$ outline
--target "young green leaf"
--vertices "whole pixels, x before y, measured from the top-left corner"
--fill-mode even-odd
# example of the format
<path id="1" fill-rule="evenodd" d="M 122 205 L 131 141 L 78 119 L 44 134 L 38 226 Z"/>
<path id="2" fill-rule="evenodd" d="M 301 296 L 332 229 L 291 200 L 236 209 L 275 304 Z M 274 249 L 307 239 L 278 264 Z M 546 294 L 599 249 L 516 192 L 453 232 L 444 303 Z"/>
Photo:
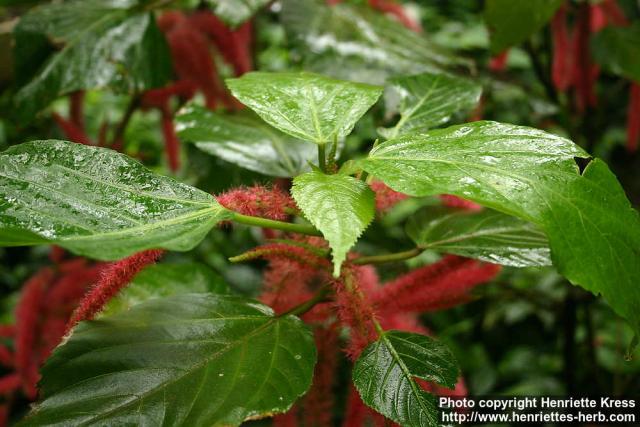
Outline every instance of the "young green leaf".
<path id="1" fill-rule="evenodd" d="M 220 18 L 233 29 L 248 20 L 261 8 L 268 4 L 271 0 L 205 0 L 213 10 L 214 14 Z"/>
<path id="2" fill-rule="evenodd" d="M 388 141 L 374 148 L 367 159 L 361 160 L 361 166 L 395 190 L 415 196 L 446 193 L 460 196 L 539 225 L 548 237 L 554 266 L 569 280 L 596 294 L 602 294 L 616 312 L 627 319 L 636 330 L 640 328 L 640 288 L 636 285 L 640 279 L 640 221 L 637 213 L 630 205 L 622 188 L 604 162 L 595 159 L 581 173 L 573 157 L 588 158 L 588 154 L 568 140 L 533 128 L 489 122 L 475 122 Z"/>
<path id="3" fill-rule="evenodd" d="M 487 0 L 485 4 L 484 17 L 490 32 L 491 53 L 497 54 L 508 48 L 519 44 L 525 41 L 534 33 L 543 27 L 553 16 L 555 12 L 563 2 L 563 0 L 530 0 L 522 2 L 510 0 Z"/>
<path id="4" fill-rule="evenodd" d="M 299 73 L 286 72 L 280 73 L 252 72 L 244 75 L 240 78 L 228 79 L 226 84 L 236 98 L 252 109 L 268 123 L 285 133 L 300 139 L 322 145 L 347 136 L 352 130 L 355 124 L 378 99 L 382 92 L 382 87 L 334 79 L 315 74 L 303 72 Z"/>
<path id="5" fill-rule="evenodd" d="M 164 263 L 147 266 L 135 276 L 133 280 L 116 297 L 111 300 L 99 316 L 109 316 L 124 311 L 147 300 L 179 294 L 192 293 L 208 293 L 223 294 L 228 292 L 228 286 L 222 277 L 203 264 L 195 263 L 189 263 L 173 264 Z"/>
<path id="6" fill-rule="evenodd" d="M 238 425 L 244 420 L 284 412 L 310 387 L 316 356 L 313 336 L 300 320 L 293 316 L 274 317 L 272 309 L 259 303 L 236 296 L 207 294 L 184 294 L 148 301 L 136 306 L 129 311 L 99 320 L 80 323 L 65 343 L 57 348 L 42 370 L 41 392 L 44 399 L 21 424 L 28 426 L 60 424 L 69 425 L 129 425 L 220 426 Z"/>
<path id="7" fill-rule="evenodd" d="M 194 143 L 201 150 L 244 168 L 267 175 L 281 177 L 293 177 L 309 169 L 308 162 L 317 158 L 317 149 L 312 145 L 303 143 L 299 140 L 282 133 L 266 124 L 253 115 L 243 114 L 232 115 L 213 112 L 203 107 L 195 105 L 190 105 L 180 111 L 176 118 L 176 128 L 181 140 Z"/>
<path id="8" fill-rule="evenodd" d="M 413 74 L 425 72 L 441 72 L 447 69 L 461 66 L 469 68 L 472 64 L 438 45 L 424 33 L 418 33 L 405 27 L 398 21 L 376 11 L 366 5 L 356 5 L 345 2 L 330 6 L 323 0 L 283 0 L 281 15 L 288 37 L 304 60 L 304 69 L 344 79 L 382 85 L 389 76 Z"/>
<path id="9" fill-rule="evenodd" d="M 316 228 L 320 230 L 331 246 L 334 266 L 334 275 L 339 276 L 341 264 L 345 259 L 347 253 L 372 220 L 374 216 L 375 202 L 375 196 L 372 190 L 363 182 L 353 177 L 339 174 L 333 175 L 328 175 L 315 171 L 295 177 L 291 192 L 297 204 L 303 212 L 305 216 Z"/>
<path id="10" fill-rule="evenodd" d="M 475 107 L 479 101 L 482 89 L 480 85 L 470 80 L 445 74 L 434 74 L 426 73 L 418 75 L 397 77 L 390 80 L 385 92 L 386 113 L 400 113 L 400 119 L 393 128 L 382 128 L 377 131 L 384 137 L 390 139 L 412 132 L 422 132 L 445 123 L 449 120 L 452 114 L 469 110 Z"/>
<path id="11" fill-rule="evenodd" d="M 420 247 L 482 260 L 491 263 L 518 267 L 551 265 L 550 253 L 546 236 L 538 227 L 533 224 L 500 212 L 486 209 L 480 212 L 473 212 L 442 207 L 428 207 L 413 215 L 407 223 L 406 230 L 410 238 Z"/>
<path id="12" fill-rule="evenodd" d="M 369 406 L 393 421 L 405 427 L 439 426 L 436 398 L 425 391 L 415 382 L 414 378 L 424 379 L 450 388 L 454 388 L 459 373 L 455 359 L 446 346 L 424 335 L 398 331 L 388 331 L 383 333 L 377 341 L 367 347 L 356 362 L 352 374 L 353 382 L 363 401 Z"/>
<path id="13" fill-rule="evenodd" d="M 619 27 L 609 26 L 595 34 L 592 44 L 595 59 L 603 67 L 615 73 L 626 77 L 640 83 L 640 23 L 635 23 L 631 26 L 627 27 Z"/>
<path id="14" fill-rule="evenodd" d="M 0 246 L 28 245 L 47 242 L 54 243 L 81 255 L 104 260 L 118 259 L 149 248 L 162 248 L 179 251 L 189 250 L 198 244 L 216 223 L 227 218 L 229 214 L 211 195 L 167 177 L 154 174 L 137 161 L 111 150 L 62 141 L 35 141 L 14 146 L 0 154 Z"/>
<path id="15" fill-rule="evenodd" d="M 122 91 L 136 92 L 163 85 L 171 75 L 171 64 L 168 46 L 156 23 L 152 13 L 143 11 L 140 0 L 76 0 L 46 5 L 33 9 L 21 18 L 15 30 L 15 51 L 17 71 L 33 77 L 15 95 L 18 112 L 24 118 L 33 115 L 59 96 L 76 90 L 102 88 L 109 86 Z M 50 55 L 34 75 L 34 64 L 38 64 L 46 47 L 45 41 L 61 48 Z"/>

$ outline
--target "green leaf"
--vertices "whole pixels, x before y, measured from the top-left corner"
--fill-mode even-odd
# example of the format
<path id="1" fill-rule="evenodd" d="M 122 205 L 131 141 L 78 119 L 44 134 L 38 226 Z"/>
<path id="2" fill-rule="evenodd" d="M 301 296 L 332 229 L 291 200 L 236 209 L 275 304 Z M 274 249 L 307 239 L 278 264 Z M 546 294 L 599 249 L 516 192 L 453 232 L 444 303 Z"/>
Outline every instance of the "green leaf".
<path id="1" fill-rule="evenodd" d="M 487 0 L 485 4 L 484 18 L 490 32 L 490 46 L 492 54 L 497 54 L 510 47 L 523 43 L 533 34 L 542 28 L 553 16 L 564 0 L 532 0 L 524 1 L 502 0 Z"/>
<path id="2" fill-rule="evenodd" d="M 198 105 L 190 105 L 180 111 L 176 118 L 176 129 L 181 140 L 194 143 L 200 150 L 247 169 L 267 175 L 281 177 L 293 177 L 309 169 L 308 162 L 315 159 L 317 155 L 317 149 L 312 145 L 304 143 L 264 124 L 261 120 L 252 115 L 235 115 L 216 113 Z"/>
<path id="3" fill-rule="evenodd" d="M 454 113 L 465 112 L 475 107 L 479 101 L 482 89 L 480 85 L 470 80 L 444 74 L 434 74 L 426 73 L 418 75 L 398 77 L 391 79 L 385 93 L 386 114 L 400 112 L 400 119 L 393 128 L 385 129 L 379 129 L 379 133 L 385 138 L 390 139 L 411 132 L 422 132 L 439 125 L 446 123 Z"/>
<path id="4" fill-rule="evenodd" d="M 482 260 L 491 263 L 518 267 L 551 265 L 550 253 L 546 236 L 537 226 L 515 217 L 491 210 L 477 212 L 441 207 L 427 207 L 410 218 L 406 227 L 407 234 L 420 247 Z"/>
<path id="5" fill-rule="evenodd" d="M 332 250 L 334 269 L 334 276 L 338 276 L 342 262 L 346 259 L 346 254 L 373 219 L 375 206 L 375 196 L 372 190 L 363 182 L 353 177 L 339 174 L 333 175 L 328 175 L 315 171 L 295 177 L 291 191 L 296 202 L 306 217 L 324 236 L 328 241 Z"/>
<path id="6" fill-rule="evenodd" d="M 315 74 L 303 72 L 299 73 L 286 72 L 280 73 L 252 72 L 244 75 L 240 78 L 226 79 L 227 85 L 235 97 L 252 109 L 269 124 L 294 137 L 321 145 L 347 136 L 352 130 L 355 124 L 377 100 L 383 91 L 381 87 L 364 84 L 338 80 Z"/>
<path id="7" fill-rule="evenodd" d="M 304 69 L 344 79 L 383 85 L 388 76 L 414 74 L 425 72 L 436 72 L 461 66 L 470 67 L 471 63 L 467 60 L 455 57 L 452 53 L 433 42 L 425 33 L 420 34 L 405 27 L 397 21 L 365 5 L 339 4 L 329 7 L 324 0 L 283 0 L 281 16 L 289 39 L 296 48 L 296 53 L 304 59 Z"/>
<path id="8" fill-rule="evenodd" d="M 354 384 L 364 402 L 369 406 L 393 421 L 405 427 L 439 426 L 436 398 L 425 391 L 415 382 L 414 378 L 419 378 L 452 388 L 455 386 L 459 372 L 455 359 L 446 346 L 424 335 L 398 331 L 387 331 L 382 334 L 378 340 L 367 347 L 356 362 L 352 374 Z"/>
<path id="9" fill-rule="evenodd" d="M 293 316 L 274 317 L 272 310 L 260 303 L 234 296 L 206 294 L 184 294 L 145 302 L 126 312 L 96 321 L 82 322 L 65 343 L 57 348 L 42 370 L 41 391 L 44 399 L 22 423 L 27 426 L 54 425 L 134 425 L 219 426 L 239 425 L 243 420 L 284 412 L 310 387 L 316 356 L 312 334 L 300 320 Z"/>
<path id="10" fill-rule="evenodd" d="M 249 19 L 260 9 L 269 3 L 271 0 L 206 0 L 206 2 L 213 10 L 214 14 L 220 18 L 231 27 L 235 28 Z"/>
<path id="11" fill-rule="evenodd" d="M 153 14 L 145 11 L 140 0 L 77 0 L 50 4 L 33 9 L 21 18 L 15 30 L 15 50 L 17 75 L 24 71 L 33 78 L 15 94 L 15 101 L 20 115 L 25 119 L 36 113 L 58 97 L 76 90 L 112 87 L 118 90 L 132 93 L 163 85 L 171 75 L 171 66 L 168 46 L 155 21 Z M 60 48 L 42 63 L 42 56 L 47 52 L 46 43 Z M 33 70 L 39 64 L 41 68 Z"/>
<path id="12" fill-rule="evenodd" d="M 640 221 L 637 213 L 630 205 L 622 188 L 604 162 L 598 159 L 591 161 L 581 175 L 573 157 L 588 158 L 588 154 L 568 140 L 536 129 L 492 122 L 476 122 L 432 131 L 419 135 L 409 135 L 383 143 L 372 150 L 369 157 L 361 162 L 362 167 L 397 191 L 416 196 L 447 193 L 462 197 L 539 225 L 548 237 L 553 261 L 558 271 L 571 281 L 596 294 L 602 294 L 616 312 L 627 319 L 636 330 L 640 327 L 640 288 L 636 285 L 640 279 Z"/>
<path id="13" fill-rule="evenodd" d="M 609 26 L 596 33 L 592 41 L 592 47 L 595 59 L 600 65 L 614 73 L 624 76 L 637 82 L 640 82 L 640 23 L 635 23 L 628 27 L 619 27 Z"/>
<path id="14" fill-rule="evenodd" d="M 197 263 L 171 264 L 162 263 L 148 266 L 138 273 L 125 289 L 112 299 L 100 314 L 102 316 L 108 316 L 131 309 L 134 306 L 148 300 L 179 294 L 192 293 L 207 293 L 224 294 L 230 290 L 222 277 L 205 265 Z"/>
<path id="15" fill-rule="evenodd" d="M 179 251 L 189 250 L 196 246 L 216 223 L 227 218 L 229 214 L 211 195 L 167 177 L 154 174 L 137 161 L 111 150 L 56 140 L 30 142 L 14 146 L 0 154 L 0 246 L 27 245 L 41 243 L 54 243 L 81 255 L 103 260 L 118 259 L 145 249 L 158 248 Z"/>

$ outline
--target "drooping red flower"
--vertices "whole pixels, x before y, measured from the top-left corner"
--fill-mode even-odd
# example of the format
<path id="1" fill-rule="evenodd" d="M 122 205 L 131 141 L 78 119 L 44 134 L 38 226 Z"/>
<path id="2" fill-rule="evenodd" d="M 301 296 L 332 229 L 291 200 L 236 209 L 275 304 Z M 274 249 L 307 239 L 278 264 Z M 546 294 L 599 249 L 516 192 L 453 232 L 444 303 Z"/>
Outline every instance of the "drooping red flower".
<path id="1" fill-rule="evenodd" d="M 400 22 L 404 26 L 418 33 L 422 32 L 422 28 L 419 22 L 410 17 L 403 6 L 391 0 L 369 0 L 369 5 L 373 8 L 392 16 Z"/>
<path id="2" fill-rule="evenodd" d="M 147 250 L 115 262 L 104 268 L 102 272 L 102 276 L 96 285 L 85 295 L 77 309 L 73 313 L 67 325 L 67 331 L 71 330 L 78 322 L 91 319 L 103 309 L 105 305 L 125 287 L 137 273 L 146 266 L 155 263 L 164 252 L 161 250 Z"/>
<path id="3" fill-rule="evenodd" d="M 333 390 L 338 360 L 337 347 L 338 349 L 338 336 L 337 323 L 333 323 L 326 328 L 319 328 L 315 330 L 314 337 L 318 354 L 318 358 L 314 371 L 313 382 L 309 391 L 305 396 L 302 403 L 303 417 L 305 426 L 323 427 L 331 427 L 332 425 L 334 398 Z"/>
<path id="4" fill-rule="evenodd" d="M 489 68 L 491 71 L 498 72 L 503 71 L 506 67 L 507 62 L 508 58 L 509 50 L 507 49 L 491 58 L 489 64 Z"/>
<path id="5" fill-rule="evenodd" d="M 421 312 L 437 310 L 447 308 L 468 300 L 469 296 L 469 291 L 478 285 L 489 281 L 497 275 L 501 268 L 497 265 L 485 263 L 475 260 L 451 255 L 447 255 L 439 262 L 416 269 L 386 284 L 372 298 L 375 307 L 382 311 L 398 311 Z"/>
<path id="6" fill-rule="evenodd" d="M 249 71 L 253 68 L 253 63 L 251 54 L 252 34 L 252 25 L 251 21 L 247 21 L 234 30 L 226 26 L 223 21 L 209 11 L 203 10 L 194 13 L 189 19 L 191 24 L 195 26 L 200 32 L 207 35 L 211 41 L 216 47 L 227 63 L 233 66 L 235 75 L 239 76 Z"/>
<path id="7" fill-rule="evenodd" d="M 47 287 L 53 277 L 53 271 L 49 268 L 43 268 L 34 275 L 24 285 L 19 302 L 16 307 L 16 314 L 15 361 L 15 369 L 21 380 L 25 395 L 32 400 L 37 394 L 36 384 L 38 380 L 39 355 L 34 350 L 37 344 L 37 331 L 39 327 L 40 313 L 44 306 Z"/>
<path id="8" fill-rule="evenodd" d="M 366 293 L 366 289 L 374 286 L 366 280 L 372 277 L 367 273 L 367 269 L 360 266 L 343 266 L 343 273 L 341 278 L 334 281 L 335 297 L 335 304 L 339 320 L 343 326 L 348 327 L 350 332 L 349 343 L 346 352 L 350 359 L 355 360 L 366 346 L 377 339 L 378 334 L 375 328 L 376 315 L 372 303 Z"/>
<path id="9" fill-rule="evenodd" d="M 590 38 L 592 26 L 591 20 L 592 12 L 592 7 L 588 3 L 584 3 L 579 6 L 576 21 L 573 51 L 575 56 L 573 64 L 573 79 L 575 87 L 575 102 L 577 110 L 580 112 L 584 111 L 588 106 L 595 106 L 597 103 L 597 99 L 594 86 L 600 69 L 592 61 L 590 50 Z"/>
<path id="10" fill-rule="evenodd" d="M 567 15 L 567 5 L 562 5 L 555 14 L 551 22 L 551 27 L 553 47 L 552 72 L 552 82 L 557 90 L 563 92 L 567 90 L 572 83 L 572 54 L 570 33 L 568 28 Z"/>

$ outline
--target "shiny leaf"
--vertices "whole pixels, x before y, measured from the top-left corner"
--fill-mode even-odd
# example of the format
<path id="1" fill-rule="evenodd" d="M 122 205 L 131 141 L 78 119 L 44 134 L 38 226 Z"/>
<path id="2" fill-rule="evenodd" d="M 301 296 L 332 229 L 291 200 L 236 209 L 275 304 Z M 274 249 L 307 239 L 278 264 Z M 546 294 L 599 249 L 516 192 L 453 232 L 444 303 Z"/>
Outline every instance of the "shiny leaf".
<path id="1" fill-rule="evenodd" d="M 282 73 L 250 72 L 240 78 L 228 79 L 227 84 L 234 96 L 257 113 L 268 123 L 280 130 L 294 137 L 321 145 L 347 136 L 352 130 L 355 124 L 377 100 L 382 92 L 382 88 L 365 84 L 338 80 L 311 73 Z"/>
<path id="2" fill-rule="evenodd" d="M 55 425 L 160 425 L 183 426 L 223 426 L 238 425 L 247 418 L 256 418 L 286 411 L 310 386 L 316 355 L 312 334 L 298 318 L 292 316 L 274 317 L 271 309 L 259 303 L 238 297 L 209 294 L 184 294 L 145 302 L 126 312 L 99 320 L 80 323 L 66 342 L 57 348 L 42 370 L 41 392 L 44 399 L 22 423 L 26 426 Z"/>
<path id="3" fill-rule="evenodd" d="M 329 175 L 314 171 L 298 176 L 294 180 L 291 192 L 297 204 L 303 212 L 305 216 L 324 236 L 328 241 L 332 250 L 335 277 L 339 275 L 341 264 L 345 259 L 348 251 L 373 219 L 375 206 L 375 196 L 372 190 L 364 182 L 353 177 L 339 174 Z"/>
<path id="4" fill-rule="evenodd" d="M 204 264 L 195 263 L 169 264 L 164 263 L 146 266 L 116 297 L 112 299 L 100 314 L 102 316 L 108 316 L 127 310 L 136 305 L 148 300 L 179 294 L 192 293 L 213 293 L 220 294 L 227 293 L 229 289 L 222 277 L 217 274 Z"/>
<path id="5" fill-rule="evenodd" d="M 169 178 L 152 173 L 137 161 L 111 150 L 56 140 L 35 141 L 14 146 L 0 154 L 0 246 L 11 246 L 41 243 L 54 243 L 81 255 L 104 260 L 118 259 L 145 249 L 158 248 L 180 251 L 190 250 L 199 243 L 214 225 L 228 216 L 227 211 L 209 194 Z"/>
<path id="6" fill-rule="evenodd" d="M 354 384 L 364 402 L 371 407 L 393 421 L 405 427 L 439 426 L 436 398 L 425 391 L 415 382 L 414 378 L 428 380 L 450 388 L 454 388 L 458 375 L 458 369 L 455 359 L 446 346 L 424 335 L 398 331 L 389 331 L 382 334 L 379 339 L 365 349 L 355 364 L 352 376 Z"/>
<path id="7" fill-rule="evenodd" d="M 239 114 L 234 115 L 217 113 L 196 105 L 190 105 L 180 111 L 176 118 L 176 128 L 181 139 L 186 142 L 193 142 L 200 150 L 247 169 L 267 175 L 281 177 L 293 177 L 309 169 L 308 162 L 317 158 L 317 149 L 312 145 L 303 143 L 299 140 L 282 133 L 266 124 L 253 115 Z"/>
<path id="8" fill-rule="evenodd" d="M 453 194 L 537 224 L 549 238 L 553 263 L 561 273 L 573 283 L 604 297 L 618 314 L 626 318 L 636 330 L 640 329 L 640 289 L 637 285 L 640 278 L 640 221 L 637 213 L 630 205 L 622 188 L 604 162 L 596 158 L 581 173 L 573 157 L 588 158 L 588 154 L 568 140 L 536 129 L 492 122 L 475 122 L 415 135 L 409 135 L 383 143 L 372 150 L 369 157 L 360 163 L 363 168 L 397 191 L 416 196 L 435 194 Z"/>
<path id="9" fill-rule="evenodd" d="M 23 72 L 32 77 L 14 96 L 19 113 L 27 119 L 61 95 L 78 90 L 110 87 L 132 93 L 163 85 L 171 77 L 171 63 L 167 44 L 155 21 L 153 14 L 144 11 L 140 0 L 77 0 L 50 4 L 32 9 L 21 18 L 15 30 L 15 55 L 18 74 Z M 42 64 L 40 58 L 47 49 L 47 44 L 60 48 L 50 55 Z M 40 69 L 34 68 L 39 63 Z"/>
<path id="10" fill-rule="evenodd" d="M 481 86 L 470 80 L 444 74 L 435 74 L 425 73 L 420 75 L 396 77 L 390 80 L 385 93 L 386 113 L 400 113 L 400 119 L 392 129 L 379 129 L 379 133 L 386 138 L 390 139 L 411 132 L 421 132 L 440 125 L 446 123 L 454 113 L 465 112 L 475 107 L 479 101 L 482 90 Z"/>
<path id="11" fill-rule="evenodd" d="M 439 207 L 429 207 L 420 211 L 409 219 L 406 230 L 410 238 L 420 247 L 482 260 L 491 263 L 518 267 L 551 265 L 550 253 L 546 236 L 537 226 L 515 217 L 491 210 L 477 212 Z"/>
<path id="12" fill-rule="evenodd" d="M 269 3 L 271 0 L 206 0 L 215 14 L 231 27 L 234 28 L 248 20 L 260 9 Z"/>
<path id="13" fill-rule="evenodd" d="M 497 54 L 508 48 L 524 42 L 534 33 L 541 29 L 553 16 L 555 12 L 563 2 L 563 0 L 532 0 L 524 1 L 502 0 L 486 0 L 484 16 L 490 32 L 491 53 Z"/>
<path id="14" fill-rule="evenodd" d="M 609 26 L 595 34 L 592 44 L 594 55 L 599 64 L 614 73 L 619 74 L 640 83 L 640 23 L 636 23 L 628 27 L 619 27 Z"/>
<path id="15" fill-rule="evenodd" d="M 344 79 L 382 85 L 389 76 L 427 72 L 437 72 L 459 66 L 469 67 L 469 62 L 456 57 L 450 52 L 437 45 L 424 33 L 420 34 L 408 29 L 395 20 L 365 5 L 361 6 L 343 3 L 329 7 L 324 0 L 283 0 L 281 16 L 289 38 L 298 49 L 296 53 L 303 57 L 305 69 Z"/>

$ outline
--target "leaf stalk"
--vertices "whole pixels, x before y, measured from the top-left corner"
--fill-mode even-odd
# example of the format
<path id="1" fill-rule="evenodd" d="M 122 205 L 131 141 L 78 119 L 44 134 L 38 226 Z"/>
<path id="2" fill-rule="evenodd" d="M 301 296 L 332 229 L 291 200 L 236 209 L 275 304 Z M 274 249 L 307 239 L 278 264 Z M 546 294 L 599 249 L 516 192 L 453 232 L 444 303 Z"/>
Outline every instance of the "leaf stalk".
<path id="1" fill-rule="evenodd" d="M 323 236 L 316 228 L 311 225 L 303 224 L 299 224 L 273 220 L 265 218 L 250 216 L 234 212 L 231 218 L 231 220 L 237 223 L 264 228 L 268 228 L 314 236 Z"/>

